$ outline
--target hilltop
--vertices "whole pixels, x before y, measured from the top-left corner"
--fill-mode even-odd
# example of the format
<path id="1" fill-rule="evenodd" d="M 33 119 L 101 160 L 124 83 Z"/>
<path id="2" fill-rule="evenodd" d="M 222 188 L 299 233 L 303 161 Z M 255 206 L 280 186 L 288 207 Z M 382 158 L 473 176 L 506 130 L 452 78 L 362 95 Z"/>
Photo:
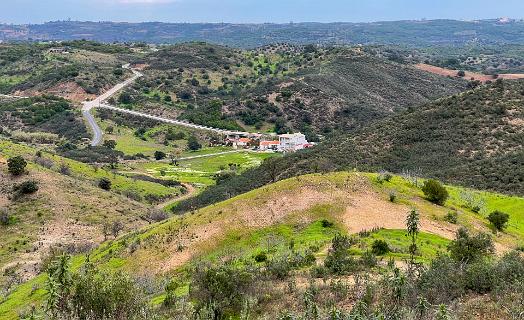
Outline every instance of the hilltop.
<path id="1" fill-rule="evenodd" d="M 436 177 L 442 180 L 476 188 L 496 190 L 513 194 L 524 194 L 523 152 L 522 147 L 524 139 L 523 115 L 524 81 L 501 81 L 407 110 L 356 132 L 338 136 L 314 148 L 290 155 L 276 161 L 269 161 L 257 169 L 252 170 L 221 185 L 210 188 L 197 197 L 181 203 L 177 210 L 184 211 L 190 207 L 203 206 L 276 180 L 310 172 L 326 172 L 343 169 L 374 170 L 387 170 L 412 176 Z"/>
<path id="2" fill-rule="evenodd" d="M 333 285 L 355 279 L 352 275 L 332 273 L 321 268 L 330 255 L 331 240 L 339 233 L 353 235 L 351 254 L 356 272 L 393 272 L 385 266 L 387 258 L 401 266 L 408 257 L 409 241 L 404 230 L 404 221 L 411 208 L 416 208 L 420 214 L 420 227 L 418 260 L 424 264 L 444 252 L 460 226 L 467 226 L 473 232 L 489 232 L 489 225 L 484 217 L 486 213 L 498 208 L 510 213 L 510 222 L 506 231 L 495 236 L 496 252 L 501 255 L 519 245 L 523 232 L 520 208 L 524 199 L 447 186 L 451 196 L 445 206 L 437 206 L 425 200 L 419 188 L 407 180 L 397 177 L 382 181 L 377 174 L 339 172 L 326 175 L 310 175 L 293 178 L 275 183 L 181 217 L 175 217 L 106 242 L 89 255 L 90 263 L 106 270 L 121 271 L 137 276 L 142 284 L 147 284 L 148 299 L 156 312 L 167 317 L 176 314 L 188 317 L 179 304 L 170 305 L 165 302 L 173 293 L 179 303 L 186 303 L 185 297 L 190 295 L 199 306 L 198 274 L 203 266 L 210 278 L 218 267 L 224 277 L 230 277 L 233 270 L 242 271 L 238 276 L 248 277 L 256 266 L 263 267 L 266 273 L 261 274 L 269 291 L 258 289 L 251 293 L 257 296 L 266 292 L 272 292 L 262 300 L 257 300 L 248 308 L 260 316 L 268 315 L 276 317 L 282 308 L 291 312 L 304 309 L 300 296 L 312 288 L 330 295 Z M 0 318 L 11 319 L 16 311 L 27 307 L 28 303 L 39 303 L 45 294 L 44 276 L 40 276 L 16 288 L 0 306 Z M 391 252 L 380 257 L 368 266 L 357 267 L 365 258 L 375 240 L 383 240 L 390 244 Z M 471 211 L 466 193 L 482 198 L 485 202 L 479 215 Z M 335 299 L 337 307 L 343 310 L 355 304 L 350 293 Z M 454 307 L 455 312 L 465 312 L 472 307 L 470 297 L 463 296 L 458 298 L 467 303 Z M 430 291 L 425 293 L 432 302 L 453 301 L 453 296 L 444 297 Z M 84 260 L 83 256 L 74 256 L 72 270 L 77 270 Z M 494 312 L 490 307 L 475 309 L 482 314 Z M 228 299 L 229 313 L 239 309 Z M 456 220 L 448 220 L 449 212 L 455 212 Z M 398 196 L 394 201 L 389 200 L 392 191 Z M 230 278 L 231 283 L 236 287 L 238 279 Z M 261 253 L 267 255 L 264 260 L 258 260 Z M 287 291 L 289 282 L 297 285 Z M 234 269 L 230 271 L 228 261 L 232 261 Z M 493 303 L 488 297 L 485 302 L 488 306 Z M 165 286 L 161 283 L 173 283 L 173 287 Z M 245 287 L 238 287 L 244 295 Z M 324 306 L 324 302 L 318 301 L 319 306 Z"/>

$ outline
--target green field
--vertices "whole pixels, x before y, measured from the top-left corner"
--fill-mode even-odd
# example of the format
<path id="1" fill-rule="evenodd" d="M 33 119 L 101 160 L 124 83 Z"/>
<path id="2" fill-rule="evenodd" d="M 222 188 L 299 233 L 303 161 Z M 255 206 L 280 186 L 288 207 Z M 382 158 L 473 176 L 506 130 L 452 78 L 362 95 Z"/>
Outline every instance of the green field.
<path id="1" fill-rule="evenodd" d="M 175 179 L 182 182 L 191 183 L 202 186 L 207 186 L 215 183 L 213 176 L 221 170 L 227 169 L 230 164 L 237 164 L 239 173 L 249 168 L 258 166 L 263 160 L 276 155 L 271 153 L 258 153 L 246 151 L 233 152 L 235 153 L 220 154 L 206 157 L 178 161 L 180 165 L 176 166 L 167 163 L 151 162 L 138 163 L 132 167 L 138 170 L 146 172 L 157 177 L 167 177 Z M 214 154 L 214 153 L 231 151 L 231 149 L 219 147 L 215 148 L 210 148 L 195 152 L 182 153 L 182 157 L 192 157 L 196 156 Z"/>

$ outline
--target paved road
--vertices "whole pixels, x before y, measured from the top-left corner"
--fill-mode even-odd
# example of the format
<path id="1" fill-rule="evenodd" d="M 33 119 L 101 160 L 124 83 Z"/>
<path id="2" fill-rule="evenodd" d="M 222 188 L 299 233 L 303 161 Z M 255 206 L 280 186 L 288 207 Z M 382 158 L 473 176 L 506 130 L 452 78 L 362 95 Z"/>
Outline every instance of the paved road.
<path id="1" fill-rule="evenodd" d="M 182 126 L 194 129 L 202 130 L 214 132 L 218 134 L 224 135 L 235 136 L 256 136 L 260 134 L 246 132 L 236 131 L 227 130 L 209 127 L 195 124 L 182 120 L 176 120 L 157 116 L 148 114 L 141 112 L 116 107 L 106 104 L 101 104 L 96 107 L 107 109 L 118 112 L 129 114 L 136 116 L 147 118 L 166 123 Z"/>
<path id="2" fill-rule="evenodd" d="M 116 93 L 125 87 L 133 82 L 138 78 L 142 76 L 143 74 L 136 70 L 130 68 L 129 64 L 121 66 L 126 69 L 130 69 L 133 73 L 133 76 L 123 82 L 118 84 L 95 99 L 90 101 L 83 102 L 82 113 L 88 122 L 93 132 L 93 137 L 91 142 L 91 146 L 95 146 L 99 145 L 102 141 L 103 132 L 96 122 L 93 116 L 90 112 L 91 109 L 101 106 L 102 102 L 109 98 Z"/>
<path id="3" fill-rule="evenodd" d="M 255 137 L 259 136 L 262 134 L 220 129 L 195 124 L 185 121 L 166 118 L 116 107 L 105 103 L 106 100 L 119 91 L 130 84 L 143 75 L 143 74 L 136 70 L 130 68 L 129 63 L 121 67 L 131 70 L 133 72 L 133 76 L 125 81 L 117 85 L 92 101 L 88 101 L 83 103 L 82 111 L 84 116 L 87 120 L 93 131 L 93 138 L 91 144 L 93 146 L 99 145 L 102 141 L 102 131 L 89 111 L 94 108 L 103 108 L 118 112 L 151 119 L 166 123 L 177 125 L 199 130 L 210 131 L 221 135 L 232 136 Z"/>

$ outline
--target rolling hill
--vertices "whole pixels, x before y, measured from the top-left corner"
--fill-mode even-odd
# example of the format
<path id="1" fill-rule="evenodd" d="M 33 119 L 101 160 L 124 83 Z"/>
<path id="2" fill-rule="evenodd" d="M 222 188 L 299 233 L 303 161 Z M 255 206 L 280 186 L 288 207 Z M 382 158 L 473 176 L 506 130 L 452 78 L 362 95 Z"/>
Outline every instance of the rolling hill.
<path id="1" fill-rule="evenodd" d="M 380 182 L 376 174 L 339 172 L 325 175 L 316 174 L 297 177 L 275 183 L 181 217 L 175 217 L 106 242 L 89 254 L 89 262 L 101 268 L 135 275 L 147 288 L 147 296 L 156 313 L 166 316 L 189 316 L 175 306 L 163 304 L 168 297 L 162 283 L 174 283 L 178 303 L 185 303 L 184 297 L 189 295 L 195 299 L 202 299 L 196 294 L 198 266 L 206 266 L 208 272 L 214 272 L 213 265 L 225 264 L 220 273 L 226 278 L 228 261 L 233 261 L 235 268 L 266 266 L 270 276 L 259 274 L 271 294 L 251 305 L 258 316 L 269 315 L 276 317 L 279 310 L 299 310 L 303 308 L 299 297 L 312 286 L 328 295 L 333 282 L 326 284 L 327 277 L 333 281 L 343 281 L 348 277 L 334 274 L 315 277 L 315 264 L 299 262 L 306 257 L 323 264 L 328 255 L 331 239 L 339 233 L 353 235 L 355 241 L 350 253 L 355 257 L 364 256 L 374 242 L 379 239 L 390 243 L 392 251 L 380 259 L 377 266 L 387 272 L 385 258 L 402 264 L 403 259 L 408 259 L 409 242 L 404 230 L 404 219 L 413 207 L 420 212 L 421 230 L 417 258 L 421 262 L 427 262 L 444 252 L 460 226 L 466 226 L 475 232 L 490 231 L 484 215 L 495 209 L 502 209 L 510 214 L 510 222 L 506 232 L 497 234 L 495 238 L 496 251 L 501 254 L 519 245 L 523 233 L 521 205 L 524 199 L 447 186 L 451 196 L 444 207 L 437 206 L 424 199 L 421 190 L 409 181 L 399 177 Z M 45 296 L 45 273 L 14 289 L 0 304 L 0 319 L 13 319 L 17 312 L 27 308 L 30 303 L 39 304 Z M 486 204 L 478 215 L 468 207 L 464 192 L 470 192 L 484 198 Z M 78 255 L 72 258 L 72 269 L 75 273 L 85 261 L 84 256 Z M 468 297 L 463 299 L 465 303 L 456 308 L 457 312 L 470 309 Z M 457 222 L 451 223 L 445 219 L 451 210 L 457 214 Z M 290 292 L 286 290 L 288 281 L 297 281 L 297 287 Z M 261 251 L 267 254 L 266 260 L 256 260 Z M 391 192 L 396 192 L 397 198 L 393 202 L 388 199 Z M 251 293 L 262 297 L 266 290 Z M 481 314 L 492 309 L 477 309 Z M 337 300 L 337 305 L 343 304 L 343 300 Z"/>
<path id="2" fill-rule="evenodd" d="M 316 43 L 331 44 L 374 44 L 378 43 L 387 44 L 418 46 L 445 45 L 461 45 L 473 42 L 485 44 L 518 43 L 522 44 L 524 40 L 523 33 L 524 25 L 522 21 L 509 21 L 493 19 L 474 21 L 440 20 L 398 21 L 363 23 L 299 23 L 277 24 L 185 23 L 163 23 L 157 22 L 135 23 L 63 21 L 55 21 L 42 24 L 22 25 L 1 25 L 0 40 L 76 40 L 87 39 L 111 43 L 116 41 L 121 42 L 175 43 L 191 41 L 202 41 L 239 47 L 250 48 L 273 43 L 286 42 L 298 44 Z"/>

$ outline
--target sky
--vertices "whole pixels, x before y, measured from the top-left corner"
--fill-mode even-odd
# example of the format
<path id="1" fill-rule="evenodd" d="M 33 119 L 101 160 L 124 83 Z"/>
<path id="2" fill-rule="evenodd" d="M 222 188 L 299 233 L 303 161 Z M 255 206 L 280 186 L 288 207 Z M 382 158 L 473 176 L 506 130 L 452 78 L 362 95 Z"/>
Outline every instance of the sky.
<path id="1" fill-rule="evenodd" d="M 0 23 L 37 23 L 68 19 L 86 21 L 117 21 L 138 22 L 151 21 L 174 22 L 212 22 L 257 23 L 272 22 L 276 23 L 299 22 L 361 22 L 421 19 L 463 19 L 467 20 L 506 17 L 522 19 L 524 15 L 524 0 L 0 0 Z"/>

